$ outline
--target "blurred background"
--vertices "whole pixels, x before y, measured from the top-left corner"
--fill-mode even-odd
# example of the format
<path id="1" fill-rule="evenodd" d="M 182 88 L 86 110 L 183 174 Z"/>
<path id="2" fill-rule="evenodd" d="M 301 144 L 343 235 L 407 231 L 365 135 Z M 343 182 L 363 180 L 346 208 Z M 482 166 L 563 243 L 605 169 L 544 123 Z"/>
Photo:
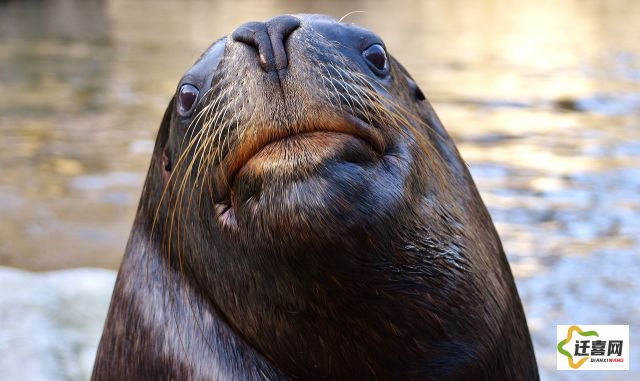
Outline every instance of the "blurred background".
<path id="1" fill-rule="evenodd" d="M 54 0 L 50 1 L 0 1 L 0 309 L 0 380 L 81 380 L 88 379 L 115 275 L 127 240 L 161 116 L 182 74 L 212 42 L 247 20 L 265 20 L 280 13 L 325 13 L 338 18 L 352 11 L 363 11 L 345 19 L 373 30 L 384 39 L 388 50 L 407 67 L 432 103 L 468 163 L 501 236 L 525 306 L 544 380 L 640 380 L 640 279 L 640 2 L 631 0 L 595 1 L 490 1 L 429 0 L 425 1 L 122 1 Z M 556 324 L 631 324 L 631 372 L 556 372 Z"/>

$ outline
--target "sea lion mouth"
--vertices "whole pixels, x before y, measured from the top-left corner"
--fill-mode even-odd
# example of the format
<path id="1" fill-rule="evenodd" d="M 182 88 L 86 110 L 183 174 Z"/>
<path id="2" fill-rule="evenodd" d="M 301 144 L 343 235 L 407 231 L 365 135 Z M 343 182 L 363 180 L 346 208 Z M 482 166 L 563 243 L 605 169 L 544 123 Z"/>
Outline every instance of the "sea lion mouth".
<path id="1" fill-rule="evenodd" d="M 235 226 L 235 212 L 233 207 L 234 191 L 238 179 L 250 172 L 254 174 L 259 172 L 263 175 L 280 167 L 282 171 L 303 171 L 326 160 L 334 159 L 353 162 L 373 162 L 375 158 L 384 156 L 386 149 L 385 141 L 379 129 L 352 115 L 344 115 L 339 117 L 321 118 L 311 123 L 289 128 L 268 128 L 260 129 L 244 139 L 221 161 L 216 173 L 215 184 L 219 192 L 215 205 L 216 217 L 225 225 Z"/>

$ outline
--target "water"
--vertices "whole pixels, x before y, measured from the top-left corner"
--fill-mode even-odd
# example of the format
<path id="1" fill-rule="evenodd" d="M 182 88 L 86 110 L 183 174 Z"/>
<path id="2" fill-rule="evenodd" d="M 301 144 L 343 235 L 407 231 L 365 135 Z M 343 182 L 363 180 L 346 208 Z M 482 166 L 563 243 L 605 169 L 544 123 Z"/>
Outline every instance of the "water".
<path id="1" fill-rule="evenodd" d="M 640 2 L 632 1 L 453 1 L 304 2 L 274 1 L 102 2 L 62 0 L 45 2 L 11 1 L 0 3 L 0 265 L 42 270 L 87 266 L 116 269 L 123 252 L 162 113 L 181 75 L 211 42 L 246 20 L 264 20 L 280 13 L 319 12 L 338 17 L 355 10 L 364 10 L 347 18 L 382 35 L 390 52 L 408 68 L 433 104 L 469 165 L 503 241 L 526 309 L 544 379 L 640 379 L 638 348 L 631 349 L 632 372 L 586 373 L 555 372 L 555 323 L 631 324 L 631 341 L 638 342 L 640 245 Z"/>

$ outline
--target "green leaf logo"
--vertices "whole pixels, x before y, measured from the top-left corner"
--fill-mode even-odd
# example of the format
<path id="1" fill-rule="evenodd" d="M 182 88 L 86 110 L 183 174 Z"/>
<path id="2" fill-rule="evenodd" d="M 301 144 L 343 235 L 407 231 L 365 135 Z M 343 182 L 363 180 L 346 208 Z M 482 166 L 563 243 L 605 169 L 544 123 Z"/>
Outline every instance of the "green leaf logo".
<path id="1" fill-rule="evenodd" d="M 581 365 L 589 359 L 589 356 L 583 358 L 576 362 L 575 363 L 570 352 L 566 351 L 563 347 L 565 344 L 571 340 L 573 332 L 576 332 L 582 336 L 586 337 L 589 336 L 593 336 L 600 337 L 596 331 L 584 331 L 579 327 L 574 325 L 569 327 L 566 339 L 562 340 L 557 345 L 557 351 L 568 358 L 568 362 L 570 367 L 574 369 L 578 369 Z"/>

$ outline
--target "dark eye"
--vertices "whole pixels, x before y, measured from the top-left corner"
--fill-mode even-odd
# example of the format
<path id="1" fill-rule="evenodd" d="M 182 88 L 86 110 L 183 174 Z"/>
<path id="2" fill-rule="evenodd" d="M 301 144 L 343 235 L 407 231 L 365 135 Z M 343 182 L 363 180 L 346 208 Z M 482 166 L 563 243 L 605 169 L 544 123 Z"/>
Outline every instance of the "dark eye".
<path id="1" fill-rule="evenodd" d="M 190 116 L 195 107 L 197 98 L 199 94 L 199 90 L 194 86 L 190 84 L 185 84 L 180 87 L 178 98 L 178 102 L 177 109 L 179 114 L 184 117 Z"/>
<path id="2" fill-rule="evenodd" d="M 378 44 L 373 44 L 363 51 L 363 55 L 367 62 L 371 65 L 376 69 L 381 72 L 386 70 L 388 65 L 387 60 L 387 56 L 385 51 L 382 45 Z"/>

